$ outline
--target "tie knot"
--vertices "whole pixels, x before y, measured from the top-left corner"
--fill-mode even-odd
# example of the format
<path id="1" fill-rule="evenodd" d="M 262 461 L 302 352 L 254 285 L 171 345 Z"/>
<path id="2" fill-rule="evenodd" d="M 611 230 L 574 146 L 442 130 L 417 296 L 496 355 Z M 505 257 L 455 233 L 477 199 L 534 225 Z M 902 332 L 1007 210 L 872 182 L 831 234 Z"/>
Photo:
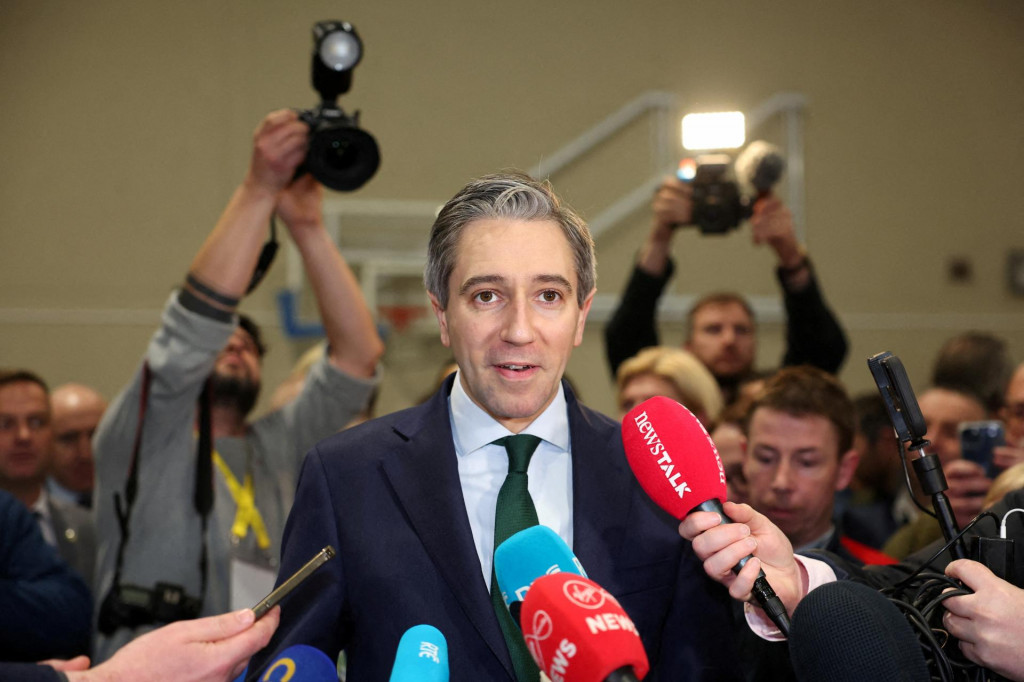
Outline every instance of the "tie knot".
<path id="1" fill-rule="evenodd" d="M 539 437 L 528 434 L 518 434 L 497 439 L 493 444 L 504 446 L 509 457 L 509 473 L 526 473 L 532 456 L 541 441 Z"/>

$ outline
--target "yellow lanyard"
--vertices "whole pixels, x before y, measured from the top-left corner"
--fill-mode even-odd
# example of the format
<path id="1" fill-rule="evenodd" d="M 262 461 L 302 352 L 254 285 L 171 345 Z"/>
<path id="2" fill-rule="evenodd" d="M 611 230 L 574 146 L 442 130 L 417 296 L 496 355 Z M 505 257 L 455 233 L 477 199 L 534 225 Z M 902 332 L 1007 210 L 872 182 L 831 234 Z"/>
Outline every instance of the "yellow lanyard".
<path id="1" fill-rule="evenodd" d="M 232 527 L 232 534 L 240 540 L 247 536 L 250 525 L 255 534 L 259 548 L 265 550 L 270 547 L 270 539 L 262 518 L 255 504 L 254 493 L 254 487 L 251 473 L 247 471 L 244 480 L 244 485 L 240 483 L 218 453 L 214 451 L 211 458 L 223 475 L 237 507 L 236 515 Z"/>

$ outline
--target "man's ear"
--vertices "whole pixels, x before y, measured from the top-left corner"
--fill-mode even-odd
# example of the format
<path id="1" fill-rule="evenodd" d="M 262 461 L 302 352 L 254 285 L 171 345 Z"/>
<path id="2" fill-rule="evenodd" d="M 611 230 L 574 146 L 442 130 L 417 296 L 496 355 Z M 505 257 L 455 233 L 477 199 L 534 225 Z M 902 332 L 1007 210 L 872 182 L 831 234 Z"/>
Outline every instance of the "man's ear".
<path id="1" fill-rule="evenodd" d="M 847 488 L 852 480 L 860 460 L 860 453 L 855 449 L 851 449 L 840 456 L 836 485 L 835 489 L 838 491 Z"/>
<path id="2" fill-rule="evenodd" d="M 580 309 L 580 314 L 578 319 L 576 332 L 574 342 L 574 347 L 578 347 L 582 342 L 585 323 L 593 302 L 596 291 L 596 287 L 589 292 Z"/>
<path id="3" fill-rule="evenodd" d="M 432 309 L 439 324 L 440 336 L 442 343 L 445 347 L 450 347 L 450 340 L 447 323 L 445 310 L 441 306 L 436 296 L 432 293 L 427 292 L 430 300 Z"/>

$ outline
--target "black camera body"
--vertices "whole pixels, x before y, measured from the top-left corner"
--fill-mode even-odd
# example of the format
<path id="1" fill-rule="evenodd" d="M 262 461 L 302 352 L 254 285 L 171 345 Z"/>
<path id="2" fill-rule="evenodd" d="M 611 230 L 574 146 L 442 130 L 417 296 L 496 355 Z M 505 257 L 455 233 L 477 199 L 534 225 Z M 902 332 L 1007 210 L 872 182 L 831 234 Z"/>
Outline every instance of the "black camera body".
<path id="1" fill-rule="evenodd" d="M 101 605 L 98 621 L 98 630 L 108 636 L 120 628 L 135 628 L 148 625 L 156 625 L 197 618 L 201 614 L 202 600 L 188 596 L 182 586 L 166 583 L 156 583 L 153 589 L 115 583 Z"/>
<path id="2" fill-rule="evenodd" d="M 725 234 L 738 227 L 742 221 L 748 219 L 752 213 L 751 203 L 741 194 L 738 183 L 728 178 L 730 163 L 729 157 L 724 155 L 709 155 L 698 158 L 690 182 L 692 189 L 692 215 L 691 222 L 699 228 L 702 234 Z"/>
<path id="3" fill-rule="evenodd" d="M 359 127 L 358 111 L 351 117 L 339 108 L 322 104 L 312 109 L 299 111 L 299 118 L 310 127 L 309 147 L 306 158 L 297 170 L 297 176 L 309 172 L 323 185 L 338 191 L 352 191 L 362 186 L 374 175 L 380 164 L 379 148 L 374 138 Z"/>

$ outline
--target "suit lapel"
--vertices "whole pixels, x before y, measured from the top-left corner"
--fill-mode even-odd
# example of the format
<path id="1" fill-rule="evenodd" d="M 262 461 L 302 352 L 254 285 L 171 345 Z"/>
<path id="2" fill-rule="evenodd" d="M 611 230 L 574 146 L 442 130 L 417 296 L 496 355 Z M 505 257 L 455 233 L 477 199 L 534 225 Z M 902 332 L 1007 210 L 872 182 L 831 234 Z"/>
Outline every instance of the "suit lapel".
<path id="1" fill-rule="evenodd" d="M 566 388 L 571 438 L 573 493 L 573 550 L 588 573 L 595 579 L 610 572 L 621 546 L 609 546 L 609 529 L 625 525 L 629 510 L 632 476 L 621 448 L 621 438 L 618 430 L 604 422 L 595 421 L 592 414 L 584 411 L 570 391 Z"/>
<path id="2" fill-rule="evenodd" d="M 404 442 L 382 461 L 382 467 L 413 527 L 440 574 L 448 584 L 468 619 L 514 679 L 514 673 L 509 655 L 482 576 L 462 493 L 447 406 L 447 398 L 451 385 L 451 377 L 425 408 L 412 414 L 411 419 L 395 425 L 395 432 Z"/>

